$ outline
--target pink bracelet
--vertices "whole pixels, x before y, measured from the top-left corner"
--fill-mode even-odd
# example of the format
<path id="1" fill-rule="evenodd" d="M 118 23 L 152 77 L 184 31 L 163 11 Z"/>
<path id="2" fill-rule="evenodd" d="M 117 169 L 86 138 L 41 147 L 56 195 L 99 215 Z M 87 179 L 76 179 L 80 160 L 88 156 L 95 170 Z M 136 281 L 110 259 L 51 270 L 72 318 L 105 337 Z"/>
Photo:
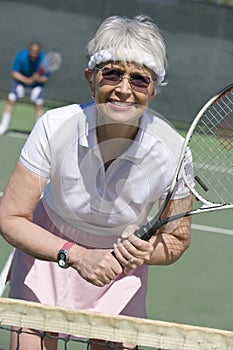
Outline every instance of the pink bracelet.
<path id="1" fill-rule="evenodd" d="M 69 266 L 69 255 L 68 253 L 71 247 L 77 243 L 71 242 L 66 242 L 59 251 L 57 257 L 57 262 L 59 266 L 60 267 L 64 269 L 68 268 Z"/>
<path id="2" fill-rule="evenodd" d="M 67 242 L 62 246 L 61 250 L 64 250 L 69 251 L 73 245 L 77 244 L 73 242 Z"/>

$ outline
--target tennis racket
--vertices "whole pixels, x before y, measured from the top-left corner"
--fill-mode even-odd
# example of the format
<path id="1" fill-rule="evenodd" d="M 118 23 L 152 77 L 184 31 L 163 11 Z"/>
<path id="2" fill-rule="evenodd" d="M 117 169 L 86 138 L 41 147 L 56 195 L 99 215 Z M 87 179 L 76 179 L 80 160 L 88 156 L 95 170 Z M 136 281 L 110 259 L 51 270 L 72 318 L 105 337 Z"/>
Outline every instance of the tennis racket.
<path id="1" fill-rule="evenodd" d="M 37 71 L 40 75 L 44 75 L 48 73 L 51 73 L 55 71 L 59 70 L 62 64 L 62 56 L 60 52 L 58 51 L 53 50 L 53 51 L 48 52 L 44 57 Z"/>
<path id="2" fill-rule="evenodd" d="M 152 220 L 138 229 L 134 234 L 143 240 L 148 240 L 156 233 L 158 229 L 169 222 L 189 216 L 219 210 L 233 208 L 233 83 L 232 83 L 212 97 L 201 109 L 194 119 L 188 131 L 184 141 L 178 162 L 174 178 L 164 201 L 157 213 Z M 185 211 L 169 217 L 162 218 L 177 186 L 180 177 L 183 177 L 185 184 L 197 200 L 198 205 L 190 211 Z M 190 164 L 192 162 L 193 169 L 193 173 L 190 177 Z"/>

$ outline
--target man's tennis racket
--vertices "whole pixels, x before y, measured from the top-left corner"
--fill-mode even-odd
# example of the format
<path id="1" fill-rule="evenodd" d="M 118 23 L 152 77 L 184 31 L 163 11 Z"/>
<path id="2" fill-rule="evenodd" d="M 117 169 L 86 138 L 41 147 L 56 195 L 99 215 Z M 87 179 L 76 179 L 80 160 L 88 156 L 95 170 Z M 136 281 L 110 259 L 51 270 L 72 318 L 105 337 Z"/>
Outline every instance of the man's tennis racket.
<path id="1" fill-rule="evenodd" d="M 48 74 L 46 73 L 51 73 L 55 71 L 59 70 L 62 64 L 62 56 L 60 52 L 58 51 L 53 50 L 53 51 L 48 52 L 44 57 L 37 71 L 38 74 L 43 75 Z"/>
<path id="2" fill-rule="evenodd" d="M 157 231 L 162 226 L 170 222 L 184 217 L 212 211 L 233 208 L 233 82 L 210 99 L 201 109 L 193 121 L 188 131 L 182 148 L 175 175 L 166 198 L 154 218 L 135 232 L 136 236 L 144 240 L 149 240 Z M 162 219 L 168 204 L 175 190 L 181 175 L 184 179 L 186 185 L 199 203 L 198 207 L 190 211 L 185 211 L 176 215 Z M 193 176 L 190 176 L 190 162 L 193 166 Z"/>

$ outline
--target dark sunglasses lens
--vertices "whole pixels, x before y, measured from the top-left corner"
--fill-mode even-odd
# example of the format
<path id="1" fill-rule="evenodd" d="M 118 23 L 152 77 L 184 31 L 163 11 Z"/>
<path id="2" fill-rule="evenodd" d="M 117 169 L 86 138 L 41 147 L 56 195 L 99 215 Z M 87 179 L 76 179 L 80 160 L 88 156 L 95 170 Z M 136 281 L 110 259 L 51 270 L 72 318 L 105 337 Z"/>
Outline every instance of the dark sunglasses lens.
<path id="1" fill-rule="evenodd" d="M 134 75 L 131 75 L 131 84 L 138 87 L 147 88 L 149 86 L 150 82 L 151 81 L 149 77 L 140 75 L 138 74 Z"/>
<path id="2" fill-rule="evenodd" d="M 124 74 L 125 73 L 120 70 L 109 68 L 104 68 L 101 70 L 102 72 L 103 79 L 109 81 L 109 82 L 120 83 Z M 131 75 L 130 76 L 130 83 L 132 87 L 139 88 L 147 88 L 149 85 L 151 81 L 150 77 L 141 75 L 139 74 L 133 74 Z"/>
<path id="3" fill-rule="evenodd" d="M 104 68 L 102 71 L 102 75 L 104 79 L 115 82 L 120 82 L 122 74 L 122 72 L 114 69 L 108 68 Z"/>

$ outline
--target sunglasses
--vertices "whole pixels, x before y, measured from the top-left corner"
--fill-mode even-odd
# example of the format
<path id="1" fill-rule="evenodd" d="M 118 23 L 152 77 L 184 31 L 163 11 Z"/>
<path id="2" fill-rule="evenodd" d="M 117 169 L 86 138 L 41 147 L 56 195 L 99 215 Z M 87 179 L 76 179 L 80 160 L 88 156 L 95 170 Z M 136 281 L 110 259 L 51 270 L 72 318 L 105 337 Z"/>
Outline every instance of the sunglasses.
<path id="1" fill-rule="evenodd" d="M 113 68 L 104 67 L 102 68 L 95 67 L 96 70 L 101 71 L 103 79 L 106 83 L 107 84 L 113 85 L 117 85 L 126 77 L 125 75 L 126 73 L 119 69 Z M 127 78 L 129 81 L 131 88 L 137 91 L 141 89 L 149 88 L 148 87 L 149 85 L 152 81 L 156 81 L 151 78 L 151 77 L 139 74 L 140 73 L 133 73 L 128 75 L 130 76 Z"/>

